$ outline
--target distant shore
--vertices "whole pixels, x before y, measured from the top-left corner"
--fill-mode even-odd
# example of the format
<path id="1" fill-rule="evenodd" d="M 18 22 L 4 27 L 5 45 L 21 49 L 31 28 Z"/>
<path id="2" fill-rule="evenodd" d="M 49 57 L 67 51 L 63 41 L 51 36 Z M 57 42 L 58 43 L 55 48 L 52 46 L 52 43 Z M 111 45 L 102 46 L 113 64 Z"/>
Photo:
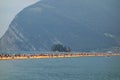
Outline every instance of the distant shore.
<path id="1" fill-rule="evenodd" d="M 28 59 L 39 59 L 52 58 L 70 58 L 74 57 L 72 58 L 77 57 L 82 57 L 87 56 L 85 57 L 90 56 L 88 57 L 93 56 L 108 56 L 106 57 L 115 56 L 120 56 L 120 53 L 73 53 L 75 54 L 71 53 L 66 53 L 62 54 L 58 52 L 59 53 L 51 54 L 45 54 L 47 53 L 41 54 L 0 54 L 0 60 L 15 60 Z"/>

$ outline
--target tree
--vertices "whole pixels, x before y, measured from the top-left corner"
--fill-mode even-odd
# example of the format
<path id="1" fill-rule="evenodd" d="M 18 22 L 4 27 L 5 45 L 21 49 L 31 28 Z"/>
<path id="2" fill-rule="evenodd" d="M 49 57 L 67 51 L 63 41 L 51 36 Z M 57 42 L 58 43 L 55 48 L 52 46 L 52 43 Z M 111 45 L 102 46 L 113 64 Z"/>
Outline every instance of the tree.
<path id="1" fill-rule="evenodd" d="M 70 52 L 72 50 L 68 47 L 65 47 L 61 44 L 55 44 L 54 46 L 53 44 L 52 51 L 54 51 L 57 52 L 55 51 L 62 52 Z"/>

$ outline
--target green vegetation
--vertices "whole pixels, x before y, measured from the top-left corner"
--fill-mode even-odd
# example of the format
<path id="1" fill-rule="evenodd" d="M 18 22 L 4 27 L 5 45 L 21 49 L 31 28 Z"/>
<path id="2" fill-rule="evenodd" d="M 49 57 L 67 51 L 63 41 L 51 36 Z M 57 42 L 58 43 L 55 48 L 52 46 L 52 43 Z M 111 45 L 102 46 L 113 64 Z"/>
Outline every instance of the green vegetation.
<path id="1" fill-rule="evenodd" d="M 51 50 L 55 52 L 70 52 L 72 50 L 68 47 L 66 47 L 61 44 L 54 44 Z"/>

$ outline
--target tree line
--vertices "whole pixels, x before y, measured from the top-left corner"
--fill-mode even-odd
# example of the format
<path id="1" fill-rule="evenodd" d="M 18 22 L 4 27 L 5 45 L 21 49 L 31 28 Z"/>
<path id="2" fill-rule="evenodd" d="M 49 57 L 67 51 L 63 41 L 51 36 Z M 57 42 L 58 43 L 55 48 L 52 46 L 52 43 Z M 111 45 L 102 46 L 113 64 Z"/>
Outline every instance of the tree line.
<path id="1" fill-rule="evenodd" d="M 71 51 L 70 47 L 66 47 L 61 44 L 54 44 L 51 49 L 53 52 L 71 52 Z"/>

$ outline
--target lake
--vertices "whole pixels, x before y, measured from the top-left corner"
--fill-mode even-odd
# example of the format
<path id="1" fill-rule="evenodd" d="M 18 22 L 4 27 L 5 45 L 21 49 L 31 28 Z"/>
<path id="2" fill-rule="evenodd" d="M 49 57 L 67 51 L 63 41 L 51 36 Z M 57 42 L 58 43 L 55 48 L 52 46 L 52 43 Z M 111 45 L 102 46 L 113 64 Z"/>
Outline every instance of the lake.
<path id="1" fill-rule="evenodd" d="M 82 57 L 78 58 L 70 58 L 52 59 L 39 59 L 21 60 L 12 60 L 0 61 L 0 80 L 120 80 L 120 57 Z"/>

